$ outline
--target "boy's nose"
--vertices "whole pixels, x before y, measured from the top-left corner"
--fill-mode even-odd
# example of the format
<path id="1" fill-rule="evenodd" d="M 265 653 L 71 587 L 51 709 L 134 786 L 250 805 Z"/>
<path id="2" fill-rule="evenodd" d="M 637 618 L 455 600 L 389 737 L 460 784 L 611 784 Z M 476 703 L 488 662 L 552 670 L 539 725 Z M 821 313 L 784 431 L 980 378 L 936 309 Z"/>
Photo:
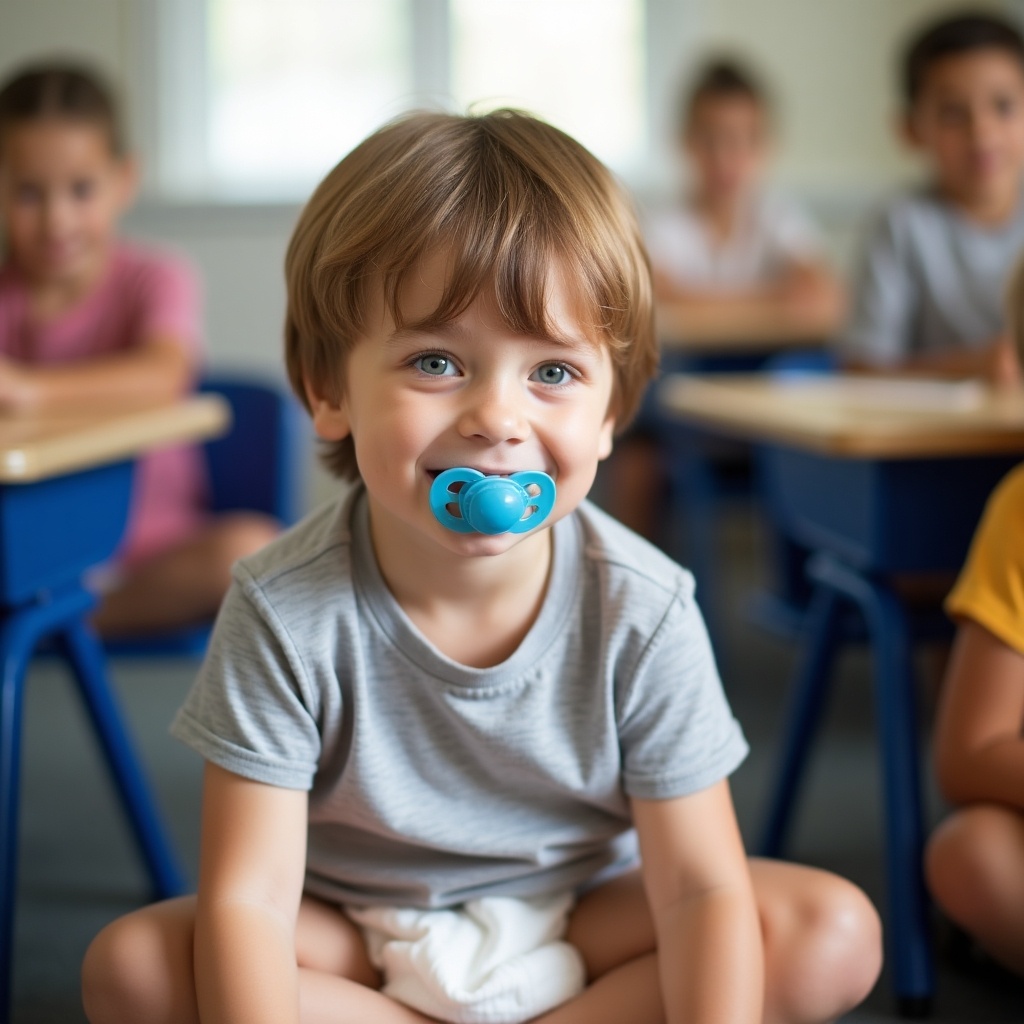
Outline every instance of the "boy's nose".
<path id="1" fill-rule="evenodd" d="M 460 416 L 459 429 L 464 437 L 477 437 L 492 443 L 523 440 L 530 434 L 530 428 L 519 389 L 497 384 L 481 388 L 469 396 Z"/>

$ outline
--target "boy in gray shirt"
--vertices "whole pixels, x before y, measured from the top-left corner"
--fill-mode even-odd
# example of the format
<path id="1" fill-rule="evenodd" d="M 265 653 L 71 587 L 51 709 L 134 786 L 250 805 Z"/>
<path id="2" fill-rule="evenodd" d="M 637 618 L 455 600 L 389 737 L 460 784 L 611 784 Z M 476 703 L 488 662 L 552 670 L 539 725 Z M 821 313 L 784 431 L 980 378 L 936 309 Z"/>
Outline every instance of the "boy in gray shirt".
<path id="1" fill-rule="evenodd" d="M 726 781 L 747 750 L 724 696 L 687 573 L 584 500 L 616 427 L 629 420 L 656 365 L 649 272 L 633 210 L 609 172 L 568 136 L 524 114 L 502 111 L 478 117 L 414 114 L 379 130 L 331 171 L 304 211 L 289 247 L 286 343 L 291 380 L 309 408 L 329 466 L 356 487 L 237 568 L 207 659 L 173 730 L 207 759 L 199 894 L 145 909 L 111 924 L 91 945 L 82 974 L 89 1021 L 402 1022 L 658 1022 L 834 1020 L 868 992 L 881 966 L 878 918 L 861 891 L 831 874 L 786 864 L 746 861 Z"/>
<path id="2" fill-rule="evenodd" d="M 988 12 L 942 19 L 917 35 L 904 57 L 905 138 L 929 161 L 933 180 L 924 188 L 893 201 L 871 234 L 855 294 L 852 318 L 842 338 L 842 355 L 852 366 L 863 369 L 896 370 L 959 377 L 978 376 L 999 384 L 1015 384 L 1021 376 L 1005 324 L 1004 282 L 1024 245 L 1024 205 L 1021 186 L 1024 173 L 1024 42 L 1016 26 Z"/>

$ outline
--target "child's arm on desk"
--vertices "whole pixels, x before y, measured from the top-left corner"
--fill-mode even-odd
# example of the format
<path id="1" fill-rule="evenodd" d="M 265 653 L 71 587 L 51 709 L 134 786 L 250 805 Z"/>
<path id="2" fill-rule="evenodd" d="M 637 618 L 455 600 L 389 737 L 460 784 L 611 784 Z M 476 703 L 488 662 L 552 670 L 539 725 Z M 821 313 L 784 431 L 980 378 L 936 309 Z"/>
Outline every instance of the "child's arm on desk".
<path id="1" fill-rule="evenodd" d="M 118 401 L 146 404 L 168 401 L 184 393 L 191 383 L 194 371 L 189 354 L 175 338 L 155 335 L 137 347 L 122 353 L 104 355 L 70 364 L 52 365 L 29 365 L 0 356 L 0 410 L 26 411 L 51 409 L 67 405 L 103 405 Z"/>
<path id="2" fill-rule="evenodd" d="M 1021 369 L 1014 345 L 1008 336 L 1001 335 L 978 348 L 960 348 L 905 357 L 895 364 L 882 366 L 853 358 L 846 360 L 846 368 L 852 372 L 893 376 L 931 376 L 956 379 L 980 378 L 999 388 L 1011 388 L 1019 386 L 1022 381 Z"/>
<path id="3" fill-rule="evenodd" d="M 726 1021 L 737 1024 L 761 1022 L 763 1011 L 763 947 L 748 865 L 737 825 L 727 782 L 723 781 L 701 792 L 670 800 L 632 800 L 633 816 L 640 840 L 644 882 L 655 928 L 661 988 L 669 1024 L 701 1024 Z"/>
<path id="4" fill-rule="evenodd" d="M 250 781 L 208 764 L 204 780 L 202 838 L 195 936 L 195 978 L 200 1017 L 204 1024 L 239 1021 L 249 1024 L 286 1024 L 299 1021 L 298 971 L 296 959 L 295 928 L 304 877 L 308 796 L 304 791 L 284 789 Z"/>
<path id="5" fill-rule="evenodd" d="M 826 265 L 814 263 L 792 263 L 783 275 L 773 282 L 737 289 L 708 289 L 685 286 L 655 267 L 653 271 L 654 291 L 657 300 L 697 315 L 712 315 L 718 310 L 725 317 L 744 314 L 786 318 L 788 322 L 799 323 L 804 322 L 814 327 L 823 326 L 827 334 L 838 326 L 845 311 L 845 292 L 840 282 Z"/>
<path id="6" fill-rule="evenodd" d="M 934 755 L 938 780 L 945 796 L 954 804 L 996 802 L 1024 810 L 1024 656 L 977 623 L 964 619 L 958 630 L 946 676 L 936 727 Z"/>

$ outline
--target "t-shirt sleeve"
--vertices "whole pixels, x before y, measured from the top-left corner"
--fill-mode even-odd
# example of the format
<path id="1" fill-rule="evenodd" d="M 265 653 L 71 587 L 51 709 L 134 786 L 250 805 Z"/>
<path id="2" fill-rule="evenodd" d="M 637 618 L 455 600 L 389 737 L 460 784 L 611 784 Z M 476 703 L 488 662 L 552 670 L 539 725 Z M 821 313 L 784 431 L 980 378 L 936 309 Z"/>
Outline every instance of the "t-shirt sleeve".
<path id="1" fill-rule="evenodd" d="M 916 289 L 910 265 L 910 255 L 890 211 L 878 224 L 869 239 L 854 289 L 852 316 L 840 338 L 840 352 L 847 359 L 882 367 L 896 365 L 911 353 L 913 346 L 913 319 L 916 306 Z"/>
<path id="2" fill-rule="evenodd" d="M 965 565 L 945 604 L 946 611 L 952 618 L 973 620 L 1011 647 L 1024 655 L 1024 466 L 1011 472 L 997 488 L 990 498 L 976 533 Z"/>
<path id="3" fill-rule="evenodd" d="M 201 322 L 201 291 L 198 276 L 189 263 L 180 258 L 161 255 L 150 260 L 139 280 L 139 316 L 136 335 L 141 343 L 155 336 L 170 338 L 178 342 L 195 363 L 199 362 L 203 353 Z"/>
<path id="4" fill-rule="evenodd" d="M 631 685 L 623 697 L 618 719 L 624 789 L 630 796 L 645 799 L 664 799 L 686 795 L 706 788 L 728 776 L 743 760 L 749 750 L 741 729 L 731 711 L 721 685 L 704 622 L 693 598 L 682 596 L 673 601 L 640 660 Z"/>
<path id="5" fill-rule="evenodd" d="M 236 581 L 229 590 L 216 623 L 210 647 L 194 685 L 171 726 L 171 733 L 212 763 L 244 777 L 276 786 L 310 790 L 319 760 L 321 746 L 315 690 L 307 684 L 300 656 L 286 631 L 273 623 L 272 612 L 260 606 L 259 596 L 247 593 Z"/>

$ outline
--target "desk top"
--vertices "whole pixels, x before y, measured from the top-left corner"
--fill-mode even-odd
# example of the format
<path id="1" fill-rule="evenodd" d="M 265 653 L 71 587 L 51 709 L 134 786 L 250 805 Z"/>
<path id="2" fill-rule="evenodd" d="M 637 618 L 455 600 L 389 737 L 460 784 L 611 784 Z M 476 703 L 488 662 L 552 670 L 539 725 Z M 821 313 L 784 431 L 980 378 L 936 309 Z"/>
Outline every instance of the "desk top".
<path id="1" fill-rule="evenodd" d="M 890 459 L 1024 452 L 1024 392 L 994 392 L 977 382 L 869 378 L 853 376 L 786 378 L 731 375 L 671 375 L 660 385 L 659 398 L 668 412 L 687 422 L 746 440 L 778 442 L 802 449 L 844 457 Z"/>
<path id="2" fill-rule="evenodd" d="M 85 410 L 70 409 L 36 414 L 0 415 L 0 483 L 28 483 L 103 464 L 131 458 L 147 450 L 173 444 L 201 441 L 224 433 L 231 421 L 227 402 L 216 395 L 197 395 L 161 406 L 144 408 L 123 407 Z"/>
<path id="3" fill-rule="evenodd" d="M 798 318 L 780 311 L 768 317 L 761 311 L 752 311 L 737 307 L 698 311 L 663 302 L 656 306 L 656 325 L 658 336 L 664 349 L 698 354 L 767 353 L 824 344 L 835 332 L 838 323 L 834 317 L 822 317 L 810 322 L 806 317 Z"/>

